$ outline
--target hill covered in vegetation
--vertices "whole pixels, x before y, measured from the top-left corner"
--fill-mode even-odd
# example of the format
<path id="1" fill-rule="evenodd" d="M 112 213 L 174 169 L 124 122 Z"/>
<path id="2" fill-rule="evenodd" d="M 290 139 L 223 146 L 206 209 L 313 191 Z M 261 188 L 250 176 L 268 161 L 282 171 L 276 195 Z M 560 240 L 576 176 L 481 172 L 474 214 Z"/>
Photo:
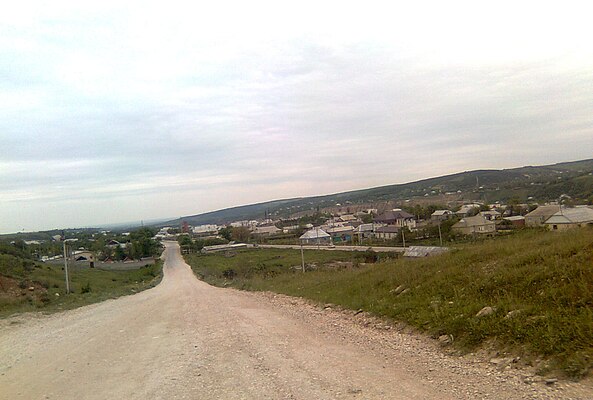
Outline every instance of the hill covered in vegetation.
<path id="1" fill-rule="evenodd" d="M 339 204 L 364 204 L 391 201 L 403 201 L 418 198 L 427 198 L 451 194 L 456 194 L 465 200 L 478 200 L 490 203 L 499 202 L 540 203 L 557 200 L 563 195 L 580 204 L 593 204 L 593 159 L 542 166 L 527 166 L 518 168 L 497 170 L 481 170 L 469 171 L 402 184 L 398 184 L 321 196 L 280 200 L 236 207 L 180 218 L 191 225 L 210 224 L 221 224 L 238 220 L 260 219 L 267 214 L 276 217 L 286 217 L 304 211 L 321 209 Z M 160 224 L 160 226 L 179 225 L 181 220 L 177 219 Z"/>

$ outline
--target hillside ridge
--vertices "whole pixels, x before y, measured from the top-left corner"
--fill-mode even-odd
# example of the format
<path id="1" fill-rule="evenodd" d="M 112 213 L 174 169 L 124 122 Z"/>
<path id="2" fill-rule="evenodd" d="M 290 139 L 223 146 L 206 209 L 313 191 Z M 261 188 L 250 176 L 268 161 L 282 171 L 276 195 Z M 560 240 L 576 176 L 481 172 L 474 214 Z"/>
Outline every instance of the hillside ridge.
<path id="1" fill-rule="evenodd" d="M 329 194 L 281 199 L 236 206 L 183 217 L 158 224 L 157 226 L 178 225 L 183 221 L 193 225 L 227 223 L 231 221 L 260 218 L 267 214 L 280 217 L 285 217 L 298 212 L 331 206 L 339 202 L 348 202 L 354 204 L 404 200 L 443 194 L 460 193 L 464 200 L 480 200 L 489 202 L 515 200 L 523 202 L 543 202 L 557 199 L 563 194 L 587 203 L 593 201 L 593 159 L 587 159 L 536 166 L 527 166 L 502 169 L 481 169 L 461 172 L 418 180 L 413 182 L 392 184 Z"/>

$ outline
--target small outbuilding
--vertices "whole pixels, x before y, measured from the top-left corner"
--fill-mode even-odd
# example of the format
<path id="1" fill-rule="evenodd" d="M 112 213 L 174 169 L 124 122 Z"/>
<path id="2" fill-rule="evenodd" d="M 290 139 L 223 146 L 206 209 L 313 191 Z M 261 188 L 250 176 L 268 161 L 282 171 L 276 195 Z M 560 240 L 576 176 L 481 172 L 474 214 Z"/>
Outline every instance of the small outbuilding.
<path id="1" fill-rule="evenodd" d="M 310 244 L 314 245 L 321 244 L 331 244 L 331 236 L 327 232 L 320 228 L 313 228 L 301 235 L 299 239 L 302 244 Z"/>

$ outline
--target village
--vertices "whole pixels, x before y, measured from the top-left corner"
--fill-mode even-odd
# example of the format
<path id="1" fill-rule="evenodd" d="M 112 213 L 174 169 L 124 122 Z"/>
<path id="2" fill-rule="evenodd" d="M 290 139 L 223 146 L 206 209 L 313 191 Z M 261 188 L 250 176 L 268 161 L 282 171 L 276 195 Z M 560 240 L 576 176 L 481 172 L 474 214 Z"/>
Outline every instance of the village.
<path id="1" fill-rule="evenodd" d="M 536 228 L 552 230 L 563 230 L 575 227 L 593 224 L 593 207 L 585 205 L 568 206 L 557 203 L 538 205 L 519 204 L 507 205 L 496 204 L 488 205 L 478 202 L 473 202 L 450 209 L 443 209 L 433 205 L 382 210 L 338 205 L 330 210 L 321 210 L 295 218 L 273 219 L 268 215 L 260 220 L 243 220 L 221 225 L 212 224 L 192 226 L 185 222 L 179 227 L 164 227 L 155 235 L 154 240 L 177 239 L 188 248 L 190 241 L 179 240 L 180 235 L 199 241 L 205 246 L 200 249 L 204 252 L 224 249 L 223 244 L 230 243 L 236 245 L 240 243 L 290 245 L 310 245 L 331 247 L 343 245 L 374 246 L 396 246 L 417 245 L 442 247 L 454 243 L 511 233 L 524 228 Z"/>
<path id="2" fill-rule="evenodd" d="M 78 266 L 116 268 L 124 263 L 126 268 L 133 268 L 153 262 L 162 247 L 159 243 L 163 240 L 178 240 L 183 252 L 214 252 L 250 246 L 298 245 L 329 249 L 335 248 L 355 247 L 359 250 L 379 247 L 403 253 L 406 248 L 424 248 L 422 255 L 439 254 L 449 246 L 502 235 L 507 235 L 520 230 L 533 228 L 560 231 L 580 226 L 593 225 L 593 207 L 588 205 L 569 205 L 558 202 L 542 204 L 485 204 L 477 200 L 447 208 L 427 203 L 391 208 L 395 202 L 373 207 L 373 204 L 336 204 L 332 207 L 302 212 L 288 218 L 273 218 L 268 212 L 259 220 L 241 220 L 218 224 L 207 224 L 192 226 L 182 219 L 181 226 L 145 227 L 129 232 L 102 230 L 73 232 L 67 239 L 61 234 L 55 235 L 49 240 L 25 240 L 21 245 L 29 247 L 40 262 L 63 263 L 65 254 L 69 262 Z"/>

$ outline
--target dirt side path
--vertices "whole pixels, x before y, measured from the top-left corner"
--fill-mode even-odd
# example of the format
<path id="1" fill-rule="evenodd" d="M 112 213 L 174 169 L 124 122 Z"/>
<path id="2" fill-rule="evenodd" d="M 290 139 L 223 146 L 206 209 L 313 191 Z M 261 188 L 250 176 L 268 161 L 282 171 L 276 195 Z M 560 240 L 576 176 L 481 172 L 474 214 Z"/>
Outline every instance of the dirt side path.
<path id="1" fill-rule="evenodd" d="M 166 250 L 163 282 L 156 287 L 138 294 L 49 316 L 23 316 L 0 321 L 0 399 L 368 399 L 504 399 L 593 398 L 583 384 L 526 384 L 516 371 L 503 371 L 476 361 L 445 356 L 430 341 L 390 329 L 365 326 L 341 312 L 319 309 L 302 301 L 286 297 L 215 288 L 197 280 L 181 258 L 176 244 L 170 244 Z"/>

